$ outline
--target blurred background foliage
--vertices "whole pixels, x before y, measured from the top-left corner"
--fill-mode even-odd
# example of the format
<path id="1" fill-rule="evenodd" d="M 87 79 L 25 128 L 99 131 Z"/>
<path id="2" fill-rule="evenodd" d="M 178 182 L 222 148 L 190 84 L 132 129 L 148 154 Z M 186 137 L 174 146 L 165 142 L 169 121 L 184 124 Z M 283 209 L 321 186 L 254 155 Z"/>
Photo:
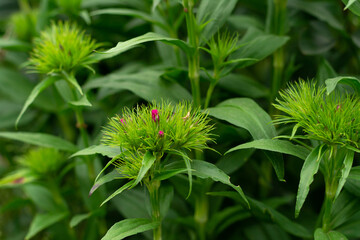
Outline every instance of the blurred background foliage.
<path id="1" fill-rule="evenodd" d="M 294 220 L 294 205 L 303 159 L 284 154 L 285 171 L 284 181 L 280 181 L 267 158 L 270 152 L 246 149 L 223 155 L 231 148 L 257 138 L 251 128 L 257 128 L 256 119 L 266 125 L 279 112 L 272 106 L 279 90 L 285 88 L 287 83 L 299 79 L 316 79 L 318 83 L 339 75 L 360 76 L 360 2 L 356 1 L 345 11 L 347 0 L 236 0 L 227 2 L 209 3 L 211 10 L 203 11 L 199 21 L 209 21 L 202 33 L 204 38 L 200 39 L 203 47 L 215 32 L 237 33 L 239 35 L 238 45 L 242 46 L 231 55 L 229 59 L 249 59 L 225 66 L 228 75 L 220 78 L 209 102 L 211 121 L 215 124 L 216 144 L 210 143 L 210 146 L 222 154 L 206 150 L 203 159 L 216 165 L 231 177 L 232 184 L 240 184 L 250 201 L 251 210 L 246 210 L 233 195 L 228 196 L 221 193 L 229 189 L 210 180 L 195 181 L 193 191 L 204 194 L 202 202 L 206 213 L 199 213 L 205 222 L 205 229 L 199 230 L 195 211 L 198 198 L 194 194 L 185 200 L 188 188 L 187 178 L 181 175 L 166 182 L 165 186 L 174 186 L 173 200 L 167 203 L 169 209 L 163 228 L 164 239 L 249 239 L 250 240 L 311 239 L 323 200 L 324 181 L 317 175 L 299 218 Z M 34 145 L 52 147 L 48 142 L 55 139 L 46 139 L 42 143 L 25 135 L 8 135 L 16 131 L 14 124 L 27 98 L 34 87 L 45 76 L 27 72 L 26 64 L 35 39 L 40 32 L 58 20 L 75 22 L 97 41 L 103 43 L 102 50 L 152 31 L 170 37 L 188 41 L 184 8 L 179 0 L 0 0 L 0 177 L 16 171 L 25 171 L 19 167 L 18 158 L 34 150 Z M 17 173 L 25 178 L 20 180 L 16 176 L 0 183 L 6 187 L 0 188 L 0 239 L 24 239 L 25 236 L 36 239 L 64 239 L 64 234 L 68 235 L 66 239 L 100 239 L 113 224 L 124 218 L 148 217 L 148 206 L 142 204 L 145 197 L 142 187 L 138 187 L 122 194 L 111 200 L 111 204 L 98 208 L 102 200 L 119 186 L 118 181 L 113 181 L 89 198 L 88 193 L 93 183 L 87 168 L 93 164 L 95 174 L 107 163 L 108 157 L 96 155 L 89 166 L 84 158 L 71 158 L 56 169 L 49 181 L 29 171 Z M 92 106 L 82 108 L 91 145 L 98 145 L 102 129 L 110 117 L 122 111 L 123 107 L 132 107 L 153 100 L 168 99 L 172 101 L 191 100 L 191 87 L 189 81 L 186 55 L 179 48 L 159 42 L 148 42 L 108 59 L 92 65 L 96 73 L 83 69 L 77 73 L 77 79 Z M 77 149 L 85 147 L 78 132 L 71 106 L 63 101 L 58 86 L 49 87 L 38 96 L 19 122 L 18 132 L 46 133 L 66 140 L 74 145 L 68 146 L 60 141 L 62 156 L 66 158 Z M 351 172 L 352 176 L 335 207 L 333 227 L 351 239 L 360 239 L 360 181 L 358 168 Z M 210 54 L 200 50 L 200 91 L 203 103 L 211 80 L 207 73 L 213 74 L 213 63 Z M 248 98 L 248 108 L 233 103 L 225 112 L 217 112 L 219 103 L 233 98 Z M 291 128 L 277 126 L 276 135 L 291 135 Z M 211 20 L 205 13 L 212 14 L 211 4 L 222 9 L 219 16 L 211 15 Z M 151 239 L 149 232 L 128 239 Z M 254 100 L 263 110 L 250 106 Z M 29 181 L 16 188 L 17 181 Z M 195 13 L 201 12 L 198 8 L 200 1 L 195 6 Z M 248 125 L 236 122 L 248 119 Z M 355 156 L 355 165 L 359 163 L 358 155 Z M 281 154 L 272 157 L 281 158 Z"/>

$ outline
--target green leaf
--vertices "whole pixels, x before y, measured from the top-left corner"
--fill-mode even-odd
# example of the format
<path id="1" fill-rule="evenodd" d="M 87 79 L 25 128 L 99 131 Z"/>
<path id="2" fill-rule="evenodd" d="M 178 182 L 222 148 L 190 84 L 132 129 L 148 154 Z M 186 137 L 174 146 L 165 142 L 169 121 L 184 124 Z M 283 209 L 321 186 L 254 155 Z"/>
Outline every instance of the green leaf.
<path id="1" fill-rule="evenodd" d="M 163 170 L 159 173 L 155 175 L 154 180 L 158 180 L 160 181 L 168 179 L 178 174 L 188 172 L 188 169 L 184 168 L 179 168 L 181 169 L 173 169 Z"/>
<path id="2" fill-rule="evenodd" d="M 335 2 L 317 1 L 307 1 L 297 0 L 293 0 L 288 2 L 288 6 L 304 11 L 309 14 L 325 22 L 335 29 L 343 31 L 344 30 L 344 26 L 341 20 L 341 13 L 340 11 L 336 12 L 338 9 L 337 3 Z"/>
<path id="3" fill-rule="evenodd" d="M 175 102 L 183 100 L 191 100 L 191 94 L 183 87 L 177 83 L 169 80 L 163 79 L 161 77 L 163 73 L 162 71 L 146 69 L 136 73 L 124 73 L 120 71 L 112 73 L 103 77 L 98 78 L 94 79 L 88 83 L 83 87 L 86 89 L 101 88 L 105 89 L 106 88 L 114 90 L 128 90 L 132 92 L 136 95 L 150 102 L 154 100 L 161 101 L 162 99 L 166 99 Z M 116 91 L 111 92 L 116 94 Z"/>
<path id="4" fill-rule="evenodd" d="M 88 100 L 85 94 L 83 95 L 82 95 L 80 99 L 76 101 L 71 101 L 68 103 L 76 107 L 80 107 L 84 106 L 87 107 L 91 107 L 92 105 Z"/>
<path id="5" fill-rule="evenodd" d="M 89 193 L 89 197 L 90 196 L 102 185 L 115 179 L 117 179 L 121 177 L 120 173 L 119 173 L 116 169 L 111 172 L 105 175 L 104 176 L 97 179 L 91 189 Z"/>
<path id="6" fill-rule="evenodd" d="M 274 127 L 271 123 L 272 119 L 270 117 L 256 102 L 251 99 L 247 98 L 234 98 L 222 102 L 215 107 L 206 109 L 209 111 L 209 115 L 228 122 L 238 127 L 244 128 L 249 131 L 252 136 L 255 140 L 262 139 L 270 139 L 276 136 L 276 131 Z"/>
<path id="7" fill-rule="evenodd" d="M 360 3 L 359 1 L 355 1 L 355 2 L 351 4 L 348 8 L 351 12 L 358 16 L 360 16 Z M 347 5 L 345 6 L 349 5 L 349 3 L 353 0 L 342 0 L 343 3 Z"/>
<path id="8" fill-rule="evenodd" d="M 30 228 L 25 238 L 25 239 L 29 239 L 33 237 L 38 233 L 43 230 L 58 222 L 68 216 L 69 213 L 65 211 L 61 212 L 51 212 L 43 214 L 36 214 L 35 217 L 31 223 Z"/>
<path id="9" fill-rule="evenodd" d="M 346 236 L 345 236 L 339 232 L 335 231 L 330 231 L 325 233 L 321 228 L 317 228 L 314 234 L 314 240 L 347 240 Z"/>
<path id="10" fill-rule="evenodd" d="M 78 224 L 92 216 L 92 212 L 84 214 L 80 214 L 73 216 L 70 222 L 70 227 L 73 228 L 77 226 Z"/>
<path id="11" fill-rule="evenodd" d="M 354 152 L 352 151 L 347 151 L 347 152 L 344 159 L 343 167 L 341 171 L 341 177 L 339 181 L 338 187 L 336 193 L 334 201 L 339 195 L 342 189 L 346 182 L 348 176 L 352 167 L 354 156 Z"/>
<path id="12" fill-rule="evenodd" d="M 38 179 L 38 175 L 37 177 L 31 170 L 27 169 L 20 169 L 16 171 L 10 173 L 4 177 L 0 179 L 0 187 L 15 187 L 20 186 L 24 184 L 32 182 Z"/>
<path id="13" fill-rule="evenodd" d="M 210 163 L 203 161 L 197 160 L 193 160 L 192 163 L 193 175 L 196 175 L 197 177 L 204 178 L 211 178 L 213 181 L 220 182 L 233 188 L 240 196 L 244 205 L 248 207 L 250 206 L 248 201 L 240 186 L 236 186 L 230 182 L 230 177 L 216 166 Z"/>
<path id="14" fill-rule="evenodd" d="M 346 84 L 350 86 L 359 94 L 360 94 L 360 80 L 354 77 L 343 76 L 339 76 L 339 77 L 332 78 L 325 81 L 327 89 L 327 94 L 329 94 L 334 91 L 337 85 L 337 84 L 341 83 L 342 84 Z"/>
<path id="15" fill-rule="evenodd" d="M 319 145 L 311 151 L 311 152 L 305 160 L 300 175 L 300 181 L 298 189 L 298 194 L 297 192 L 295 211 L 295 217 L 299 217 L 298 216 L 307 196 L 309 191 L 310 184 L 312 183 L 314 176 L 318 171 L 322 157 L 325 152 L 325 150 L 323 150 L 324 146 L 325 145 Z"/>
<path id="16" fill-rule="evenodd" d="M 151 152 L 147 151 L 144 156 L 142 162 L 142 164 L 137 177 L 135 180 L 135 181 L 132 186 L 133 187 L 134 187 L 141 182 L 143 178 L 146 174 L 148 171 L 153 165 L 156 160 L 156 158 Z"/>
<path id="17" fill-rule="evenodd" d="M 31 50 L 32 48 L 31 44 L 29 44 L 29 43 L 14 39 L 10 39 L 0 38 L 0 49 L 15 51 L 22 51 L 26 52 Z"/>
<path id="18" fill-rule="evenodd" d="M 170 208 L 174 195 L 174 189 L 172 186 L 168 185 L 162 185 L 160 188 L 159 192 L 159 196 L 160 214 L 162 219 L 165 218 L 165 217 L 167 213 Z"/>
<path id="19" fill-rule="evenodd" d="M 151 32 L 150 32 L 143 35 L 129 40 L 124 42 L 120 42 L 114 47 L 104 52 L 101 52 L 94 54 L 91 60 L 92 61 L 96 62 L 105 59 L 111 58 L 122 53 L 135 47 L 142 43 L 156 41 L 160 41 L 165 43 L 168 44 L 177 46 L 184 51 L 187 55 L 192 54 L 193 50 L 187 43 L 181 40 L 164 36 Z"/>
<path id="20" fill-rule="evenodd" d="M 230 74 L 220 79 L 219 84 L 219 86 L 227 90 L 235 93 L 241 96 L 253 98 L 260 98 L 267 97 L 269 94 L 269 90 L 265 87 L 250 77 L 246 76 L 247 75 L 235 74 Z"/>
<path id="21" fill-rule="evenodd" d="M 276 136 L 276 132 L 275 128 L 271 123 L 272 119 L 270 117 L 257 103 L 250 99 L 246 98 L 236 98 L 227 100 L 217 105 L 216 107 L 207 109 L 209 111 L 209 115 L 228 122 L 242 128 L 244 128 L 249 131 L 252 136 L 255 140 L 262 139 L 270 139 Z M 271 162 L 275 170 L 277 176 L 280 181 L 284 181 L 284 164 L 283 159 L 281 155 L 277 153 L 265 153 Z"/>
<path id="22" fill-rule="evenodd" d="M 352 168 L 347 179 L 345 186 L 344 186 L 346 190 L 350 192 L 360 198 L 360 166 L 357 166 Z"/>
<path id="23" fill-rule="evenodd" d="M 167 26 L 163 23 L 160 22 L 155 18 L 148 14 L 141 11 L 133 10 L 134 9 L 118 8 L 110 8 L 108 9 L 104 9 L 96 10 L 90 13 L 91 16 L 101 15 L 104 14 L 117 15 L 132 16 L 136 18 L 141 19 L 145 21 L 149 22 L 158 26 L 166 30 L 167 30 Z"/>
<path id="24" fill-rule="evenodd" d="M 58 78 L 53 76 L 51 76 L 39 82 L 34 88 L 31 92 L 26 101 L 19 115 L 16 120 L 15 125 L 16 128 L 22 116 L 27 109 L 39 94 L 43 91 L 48 87 L 52 85 L 54 82 L 58 80 Z"/>
<path id="25" fill-rule="evenodd" d="M 230 55 L 229 60 L 236 59 L 244 58 L 248 58 L 257 59 L 257 61 L 250 61 L 244 62 L 237 64 L 231 64 L 226 67 L 225 72 L 231 72 L 235 68 L 243 68 L 254 64 L 262 60 L 270 55 L 285 44 L 290 38 L 286 36 L 278 36 L 265 33 L 258 29 L 253 28 L 249 28 L 249 29 L 244 36 L 238 43 L 241 47 L 236 51 Z"/>
<path id="26" fill-rule="evenodd" d="M 114 158 L 115 157 L 121 153 L 120 148 L 116 147 L 112 147 L 104 145 L 94 145 L 76 152 L 68 158 L 72 158 L 78 156 L 85 156 L 89 155 L 100 154 L 104 156 L 106 156 L 110 158 Z"/>
<path id="27" fill-rule="evenodd" d="M 124 191 L 124 190 L 128 189 L 132 187 L 135 181 L 136 180 L 132 180 L 130 181 L 122 186 L 122 187 L 117 190 L 112 194 L 104 201 L 102 202 L 100 206 L 104 205 L 107 202 L 113 198 L 117 195 Z"/>
<path id="28" fill-rule="evenodd" d="M 64 71 L 63 70 L 62 74 L 67 82 L 71 85 L 76 88 L 81 95 L 83 95 L 83 92 L 81 87 L 74 76 L 71 74 L 69 74 Z"/>
<path id="29" fill-rule="evenodd" d="M 308 149 L 299 145 L 295 145 L 290 142 L 285 140 L 267 139 L 259 139 L 261 140 L 256 140 L 248 143 L 242 144 L 228 150 L 225 154 L 238 150 L 242 149 L 253 148 L 271 151 L 287 154 L 295 156 L 305 160 L 309 154 L 310 153 Z"/>
<path id="30" fill-rule="evenodd" d="M 135 234 L 151 230 L 156 228 L 159 224 L 158 222 L 153 222 L 152 220 L 148 219 L 134 218 L 136 219 L 126 219 L 119 222 L 115 224 L 110 228 L 106 234 L 101 240 L 120 240 L 125 238 L 129 236 L 135 235 Z"/>
<path id="31" fill-rule="evenodd" d="M 349 0 L 344 9 L 344 10 L 348 9 L 351 5 L 358 1 L 359 0 Z"/>
<path id="32" fill-rule="evenodd" d="M 200 41 L 205 42 L 211 38 L 222 26 L 230 15 L 235 7 L 238 0 L 219 0 L 215 1 L 211 0 L 201 0 L 196 16 L 197 18 L 197 22 L 199 26 L 206 23 L 206 26 L 202 29 Z"/>
<path id="33" fill-rule="evenodd" d="M 20 132 L 0 132 L 0 137 L 20 141 L 22 142 L 44 147 L 53 148 L 61 150 L 70 152 L 74 152 L 78 150 L 76 146 L 70 142 L 67 141 L 61 138 L 51 135 L 42 133 Z"/>

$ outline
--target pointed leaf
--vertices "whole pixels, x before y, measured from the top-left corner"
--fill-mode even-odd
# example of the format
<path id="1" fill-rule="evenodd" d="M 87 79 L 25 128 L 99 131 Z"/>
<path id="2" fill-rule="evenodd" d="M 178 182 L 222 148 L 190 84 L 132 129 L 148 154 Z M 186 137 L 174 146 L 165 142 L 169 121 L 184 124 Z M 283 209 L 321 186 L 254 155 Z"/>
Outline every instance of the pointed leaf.
<path id="1" fill-rule="evenodd" d="M 32 48 L 31 44 L 29 44 L 29 43 L 14 39 L 6 39 L 2 37 L 1 39 L 0 37 L 0 49 L 2 49 L 14 51 L 22 51 L 26 52 L 31 50 Z"/>
<path id="2" fill-rule="evenodd" d="M 112 147 L 103 145 L 94 145 L 87 148 L 81 150 L 75 153 L 68 158 L 72 158 L 78 156 L 84 156 L 96 154 L 100 154 L 104 156 L 106 156 L 110 158 L 114 158 L 115 157 L 121 153 L 120 148 L 116 147 Z"/>
<path id="3" fill-rule="evenodd" d="M 325 233 L 322 228 L 317 228 L 314 234 L 314 240 L 347 240 L 346 236 L 345 236 L 339 232 L 335 231 L 330 231 Z"/>
<path id="4" fill-rule="evenodd" d="M 71 73 L 70 75 L 63 71 L 62 73 L 68 83 L 69 83 L 78 90 L 78 91 L 82 96 L 83 94 L 83 92 L 81 87 L 74 76 Z"/>
<path id="5" fill-rule="evenodd" d="M 124 42 L 120 42 L 114 47 L 104 52 L 100 52 L 93 55 L 91 61 L 99 61 L 105 59 L 111 58 L 122 53 L 135 47 L 142 43 L 155 41 L 159 41 L 163 42 L 167 44 L 178 46 L 181 49 L 187 54 L 192 54 L 193 50 L 187 43 L 181 40 L 164 36 L 151 32 L 150 32 L 143 35 L 129 40 Z"/>
<path id="6" fill-rule="evenodd" d="M 68 212 L 64 211 L 62 212 L 51 212 L 43 214 L 37 214 L 31 223 L 30 228 L 25 238 L 26 240 L 31 238 L 35 236 L 36 234 L 45 229 L 58 222 L 68 216 Z"/>
<path id="7" fill-rule="evenodd" d="M 92 212 L 84 214 L 80 214 L 73 216 L 70 222 L 70 227 L 73 228 L 77 226 L 78 224 L 92 216 Z"/>
<path id="8" fill-rule="evenodd" d="M 115 179 L 117 179 L 121 177 L 121 176 L 117 170 L 116 169 L 111 172 L 96 180 L 89 193 L 89 196 L 91 196 L 95 191 L 97 189 L 102 185 Z"/>
<path id="9" fill-rule="evenodd" d="M 73 144 L 61 138 L 51 135 L 42 133 L 20 132 L 0 132 L 0 137 L 20 141 L 22 142 L 44 147 L 53 148 L 70 152 L 74 152 L 78 150 L 78 148 Z"/>
<path id="10" fill-rule="evenodd" d="M 136 218 L 134 219 L 129 219 L 123 220 L 115 224 L 110 228 L 106 234 L 101 240 L 120 240 L 125 238 L 129 236 L 135 235 L 135 234 L 151 230 L 157 227 L 160 224 L 157 222 L 153 222 L 149 219 L 146 219 Z"/>
<path id="11" fill-rule="evenodd" d="M 337 84 L 341 83 L 342 84 L 346 84 L 350 86 L 359 94 L 360 94 L 360 80 L 354 77 L 341 76 L 333 78 L 329 79 L 328 79 L 325 81 L 327 89 L 327 94 L 329 94 L 333 91 L 334 91 L 337 85 Z"/>
<path id="12" fill-rule="evenodd" d="M 296 198 L 295 217 L 299 217 L 298 216 L 307 196 L 309 191 L 310 184 L 312 183 L 314 176 L 318 171 L 322 157 L 325 152 L 325 150 L 323 150 L 324 145 L 320 145 L 315 148 L 312 151 L 305 160 L 305 161 L 302 168 L 300 176 L 300 181 L 298 189 L 297 197 Z"/>
<path id="13" fill-rule="evenodd" d="M 133 183 L 134 185 L 135 180 L 132 180 L 130 181 L 122 186 L 122 187 L 117 190 L 112 194 L 104 201 L 102 202 L 100 206 L 104 205 L 107 202 L 113 198 L 117 195 L 124 191 L 125 190 L 131 187 L 132 187 Z"/>
<path id="14" fill-rule="evenodd" d="M 153 165 L 156 160 L 156 158 L 151 152 L 147 151 L 144 156 L 142 161 L 142 165 L 139 171 L 137 178 L 136 177 L 134 184 L 131 186 L 134 187 L 139 183 L 141 182 L 143 178 L 146 174 L 148 171 Z"/>
<path id="15" fill-rule="evenodd" d="M 309 150 L 299 145 L 295 145 L 290 142 L 285 140 L 269 139 L 259 139 L 261 140 L 256 140 L 251 142 L 239 145 L 227 151 L 225 154 L 238 150 L 242 149 L 253 148 L 271 151 L 287 154 L 295 156 L 305 160 L 306 158 L 309 154 Z"/>
<path id="16" fill-rule="evenodd" d="M 3 187 L 15 187 L 20 186 L 24 184 L 32 182 L 38 179 L 38 175 L 37 177 L 31 170 L 27 169 L 20 169 L 16 171 L 10 173 L 4 177 L 0 179 L 0 188 Z"/>
<path id="17" fill-rule="evenodd" d="M 249 203 L 247 199 L 240 186 L 236 186 L 230 182 L 230 177 L 216 166 L 210 163 L 203 161 L 197 160 L 193 160 L 192 163 L 193 175 L 196 175 L 197 177 L 204 178 L 210 178 L 215 181 L 220 182 L 231 187 L 235 190 L 237 191 L 241 198 L 243 203 L 248 207 L 249 207 Z"/>
<path id="18" fill-rule="evenodd" d="M 49 77 L 39 82 L 34 88 L 31 92 L 26 101 L 19 115 L 16 120 L 15 125 L 16 128 L 18 124 L 23 114 L 24 114 L 27 109 L 40 93 L 55 82 L 59 78 L 52 76 Z"/>
<path id="19" fill-rule="evenodd" d="M 334 201 L 339 195 L 342 189 L 346 182 L 348 176 L 352 167 L 352 165 L 354 157 L 354 152 L 352 151 L 347 151 L 347 152 L 344 159 L 343 167 L 341 171 L 341 177 L 339 181 L 338 187 L 336 193 Z"/>
<path id="20" fill-rule="evenodd" d="M 76 101 L 71 101 L 68 103 L 74 106 L 77 107 L 85 106 L 86 107 L 91 107 L 92 105 L 88 100 L 85 94 L 78 100 Z"/>

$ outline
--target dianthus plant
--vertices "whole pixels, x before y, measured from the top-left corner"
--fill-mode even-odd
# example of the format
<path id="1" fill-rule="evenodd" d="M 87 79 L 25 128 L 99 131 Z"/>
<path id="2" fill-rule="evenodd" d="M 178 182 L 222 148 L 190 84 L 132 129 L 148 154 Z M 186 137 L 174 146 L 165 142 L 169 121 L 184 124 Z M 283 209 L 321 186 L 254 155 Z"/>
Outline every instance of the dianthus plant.
<path id="1" fill-rule="evenodd" d="M 295 123 L 291 138 L 304 138 L 318 141 L 320 143 L 312 151 L 305 160 L 300 176 L 300 180 L 296 203 L 295 214 L 297 217 L 309 191 L 309 186 L 313 180 L 313 177 L 320 168 L 324 176 L 326 188 L 322 219 L 322 231 L 327 232 L 331 229 L 331 209 L 333 204 L 345 183 L 353 162 L 354 152 L 359 152 L 360 112 L 360 101 L 358 96 L 347 94 L 342 94 L 338 92 L 326 93 L 326 87 L 317 86 L 314 82 L 309 82 L 301 81 L 291 86 L 286 90 L 280 93 L 281 100 L 277 99 L 277 103 L 275 107 L 287 114 L 278 116 L 276 123 Z M 306 136 L 295 136 L 296 132 L 299 128 L 303 130 Z"/>
<path id="2" fill-rule="evenodd" d="M 164 102 L 158 103 L 154 102 L 148 106 L 139 106 L 134 109 L 126 109 L 121 116 L 112 117 L 109 123 L 104 129 L 104 135 L 102 141 L 104 145 L 120 148 L 121 153 L 110 161 L 115 166 L 121 178 L 129 179 L 130 181 L 114 193 L 117 194 L 126 189 L 131 188 L 141 182 L 148 188 L 151 205 L 153 222 L 157 223 L 154 233 L 154 239 L 161 239 L 161 218 L 159 202 L 159 190 L 163 177 L 160 177 L 165 163 L 169 163 L 171 156 L 180 155 L 184 160 L 188 170 L 189 182 L 191 182 L 191 172 L 190 159 L 186 154 L 192 150 L 201 150 L 208 148 L 207 142 L 212 140 L 210 132 L 213 128 L 209 123 L 206 113 L 202 112 L 198 109 L 193 109 L 191 105 L 187 103 L 180 103 L 176 105 L 172 105 Z M 114 196 L 113 193 L 105 202 Z"/>

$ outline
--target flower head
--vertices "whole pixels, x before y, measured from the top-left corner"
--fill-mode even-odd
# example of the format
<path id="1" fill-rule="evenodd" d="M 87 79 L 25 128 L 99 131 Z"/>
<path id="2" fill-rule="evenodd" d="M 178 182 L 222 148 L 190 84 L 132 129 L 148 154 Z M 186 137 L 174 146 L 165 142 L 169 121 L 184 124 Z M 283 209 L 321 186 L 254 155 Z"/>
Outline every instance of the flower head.
<path id="1" fill-rule="evenodd" d="M 157 109 L 153 109 L 151 112 L 153 121 L 156 122 L 160 121 L 159 120 L 159 111 Z"/>
<path id="2" fill-rule="evenodd" d="M 89 36 L 85 34 L 85 32 L 80 30 L 77 25 L 66 22 L 58 22 L 57 24 L 53 23 L 50 28 L 42 32 L 39 38 L 35 39 L 35 45 L 29 61 L 30 68 L 36 72 L 47 74 L 50 73 L 58 73 L 62 72 L 71 73 L 82 67 L 88 67 L 92 62 L 91 57 L 93 52 L 99 45 Z"/>
<path id="3" fill-rule="evenodd" d="M 102 144 L 120 147 L 123 152 L 115 163 L 121 173 L 129 178 L 135 178 L 140 168 L 144 154 L 148 151 L 152 152 L 155 156 L 162 156 L 167 153 L 184 149 L 193 150 L 191 149 L 201 150 L 207 147 L 207 142 L 212 140 L 210 132 L 214 127 L 209 124 L 209 120 L 206 113 L 201 112 L 199 109 L 193 109 L 191 105 L 186 103 L 180 103 L 176 105 L 172 105 L 164 102 L 158 104 L 154 102 L 149 106 L 144 106 L 133 109 L 125 109 L 122 117 L 116 116 L 110 119 L 108 126 L 103 131 L 104 135 L 102 139 Z M 121 119 L 129 119 L 126 124 L 122 124 Z"/>
<path id="4" fill-rule="evenodd" d="M 360 117 L 359 119 L 360 107 L 360 103 L 359 99 L 349 95 L 341 95 L 335 92 L 330 95 L 326 95 L 326 87 L 319 87 L 313 82 L 301 81 L 291 86 L 286 90 L 280 93 L 281 100 L 277 99 L 277 104 L 273 104 L 276 108 L 287 114 L 285 115 L 279 115 L 274 123 L 296 123 L 296 127 L 302 127 L 308 138 L 322 141 L 327 144 L 350 145 L 357 148 L 359 147 Z"/>

